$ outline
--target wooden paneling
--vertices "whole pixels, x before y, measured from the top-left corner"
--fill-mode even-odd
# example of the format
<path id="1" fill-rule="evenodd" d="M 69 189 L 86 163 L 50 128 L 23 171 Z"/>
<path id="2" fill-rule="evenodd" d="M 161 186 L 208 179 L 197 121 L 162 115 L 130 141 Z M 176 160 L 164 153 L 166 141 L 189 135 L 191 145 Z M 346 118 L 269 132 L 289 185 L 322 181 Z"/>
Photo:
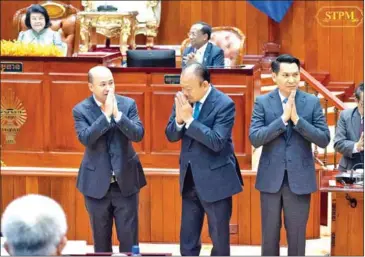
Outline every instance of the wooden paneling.
<path id="1" fill-rule="evenodd" d="M 48 169 L 31 172 L 25 168 L 9 171 L 5 167 L 1 172 L 2 179 L 1 190 L 2 199 L 1 204 L 3 210 L 15 198 L 30 193 L 36 193 L 48 196 L 59 202 L 66 212 L 68 227 L 67 237 L 71 240 L 85 240 L 92 245 L 92 235 L 83 196 L 76 188 L 76 170 L 65 172 Z M 179 243 L 179 238 L 181 215 L 181 198 L 179 188 L 179 176 L 176 170 L 166 170 L 162 171 L 146 169 L 147 181 L 147 186 L 141 190 L 139 200 L 139 236 L 141 242 L 162 243 Z M 231 244 L 261 245 L 261 235 L 260 194 L 255 188 L 255 172 L 243 172 L 245 184 L 244 191 L 233 197 L 233 210 L 230 224 L 237 226 L 237 233 L 231 234 Z M 307 238 L 319 238 L 319 220 L 315 217 L 319 217 L 318 204 L 319 192 L 312 194 L 311 209 L 307 229 Z M 202 241 L 210 244 L 207 222 L 205 218 L 202 234 Z M 285 232 L 282 228 L 281 244 L 286 245 Z M 113 245 L 118 244 L 117 238 L 114 232 L 113 239 Z"/>
<path id="2" fill-rule="evenodd" d="M 357 27 L 322 27 L 317 21 L 315 17 L 320 8 L 330 6 L 336 7 L 347 6 L 358 6 L 363 12 L 363 1 L 295 1 L 282 21 L 277 27 L 277 42 L 282 45 L 281 52 L 295 55 L 306 62 L 306 71 L 330 71 L 331 81 L 353 81 L 357 83 L 363 80 L 364 59 L 363 44 L 364 44 L 363 23 Z M 155 41 L 158 45 L 179 45 L 186 37 L 192 23 L 199 21 L 204 21 L 214 26 L 235 26 L 242 30 L 246 37 L 246 43 L 245 50 L 246 54 L 262 54 L 262 44 L 269 40 L 269 18 L 246 1 L 210 1 L 162 1 L 161 23 L 158 36 Z M 16 1 L 6 0 L 1 2 L 1 39 L 15 39 L 17 36 L 14 30 L 9 28 L 15 11 L 38 1 Z M 62 2 L 70 3 L 76 7 L 81 8 L 81 1 L 66 0 Z M 146 41 L 144 36 L 140 36 L 136 39 L 138 44 L 142 44 Z M 104 43 L 103 36 L 98 36 L 98 43 Z M 117 43 L 119 39 L 112 39 L 112 43 Z"/>
<path id="3" fill-rule="evenodd" d="M 333 198 L 332 203 L 332 229 L 331 256 L 364 256 L 364 194 L 362 193 L 355 193 L 337 192 L 332 194 Z M 346 198 L 347 195 L 357 200 L 357 204 L 356 208 L 352 208 L 349 202 Z"/>
<path id="4" fill-rule="evenodd" d="M 46 58 L 32 61 L 28 58 L 18 58 L 23 61 L 24 73 L 1 73 L 1 92 L 3 96 L 10 88 L 23 104 L 27 112 L 27 120 L 16 136 L 16 144 L 2 144 L 2 159 L 6 165 L 15 166 L 57 167 L 79 167 L 84 149 L 78 140 L 74 127 L 72 112 L 73 107 L 91 94 L 87 85 L 87 71 L 98 63 L 92 60 L 88 62 L 83 58 L 72 58 L 66 59 L 60 58 L 58 63 L 51 58 Z M 164 84 L 164 74 L 179 74 L 182 69 L 138 69 L 113 67 L 112 69 L 117 93 L 133 98 L 136 102 L 140 117 L 145 127 L 145 135 L 142 141 L 134 144 L 144 167 L 167 168 L 177 168 L 180 149 L 180 143 L 169 143 L 165 135 L 165 129 L 172 109 L 175 93 L 181 89 L 179 85 Z M 255 93 L 259 88 L 259 69 L 255 67 L 248 67 L 244 69 L 213 69 L 211 80 L 214 85 L 232 98 L 235 103 L 236 109 L 235 124 L 233 130 L 233 140 L 240 165 L 242 169 L 251 169 L 251 146 L 248 140 L 248 131 Z M 3 143 L 6 133 L 2 133 Z M 5 60 L 12 61 L 12 57 Z"/>
<path id="5" fill-rule="evenodd" d="M 324 27 L 318 23 L 316 16 L 320 9 L 326 7 L 334 7 L 341 11 L 344 7 L 359 7 L 363 13 L 364 6 L 363 1 L 294 1 L 292 6 L 283 20 L 279 25 L 279 32 L 278 41 L 281 45 L 281 52 L 293 54 L 305 61 L 305 69 L 308 71 L 326 71 L 330 73 L 330 81 L 353 81 L 356 83 L 363 81 L 364 59 L 363 44 L 364 46 L 364 38 L 363 34 L 364 26 L 363 21 L 358 27 Z M 357 17 L 361 19 L 364 17 Z"/>

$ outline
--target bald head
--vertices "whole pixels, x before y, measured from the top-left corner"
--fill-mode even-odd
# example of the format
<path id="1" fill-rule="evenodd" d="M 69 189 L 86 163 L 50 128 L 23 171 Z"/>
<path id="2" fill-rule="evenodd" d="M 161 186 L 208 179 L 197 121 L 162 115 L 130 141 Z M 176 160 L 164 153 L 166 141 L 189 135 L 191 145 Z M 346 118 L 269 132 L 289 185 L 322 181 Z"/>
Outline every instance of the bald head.
<path id="1" fill-rule="evenodd" d="M 209 83 L 210 79 L 209 72 L 202 64 L 198 63 L 190 63 L 182 72 L 180 82 L 182 89 L 183 93 L 190 103 L 194 103 L 200 100 L 204 96 L 207 91 L 209 87 Z"/>
<path id="2" fill-rule="evenodd" d="M 89 87 L 90 91 L 93 93 L 95 98 L 101 103 L 105 103 L 105 101 L 107 97 L 109 91 L 112 90 L 114 91 L 114 81 L 112 72 L 107 67 L 103 66 L 97 66 L 92 68 L 91 68 L 88 73 L 88 77 Z"/>
<path id="3" fill-rule="evenodd" d="M 210 82 L 210 74 L 208 70 L 205 66 L 198 62 L 193 62 L 184 68 L 181 75 L 184 76 L 194 76 L 198 77 L 201 81 L 207 81 L 209 84 Z"/>
<path id="4" fill-rule="evenodd" d="M 91 68 L 88 73 L 88 82 L 92 84 L 93 84 L 94 78 L 96 75 L 97 77 L 99 73 L 100 75 L 107 74 L 112 74 L 109 68 L 108 68 L 104 66 L 96 66 L 92 68 Z"/>

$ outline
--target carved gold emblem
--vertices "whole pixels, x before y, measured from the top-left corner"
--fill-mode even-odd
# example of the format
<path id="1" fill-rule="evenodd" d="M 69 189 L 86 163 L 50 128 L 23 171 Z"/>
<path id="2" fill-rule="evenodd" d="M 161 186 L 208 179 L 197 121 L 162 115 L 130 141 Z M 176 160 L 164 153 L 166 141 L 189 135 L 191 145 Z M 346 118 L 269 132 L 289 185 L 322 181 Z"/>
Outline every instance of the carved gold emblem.
<path id="1" fill-rule="evenodd" d="M 27 117 L 27 114 L 25 109 L 19 98 L 17 98 L 10 87 L 7 92 L 1 96 L 1 130 L 3 134 L 4 134 L 6 138 L 5 143 L 8 144 L 16 144 L 15 137 L 17 133 L 18 133 L 20 129 L 26 121 Z"/>

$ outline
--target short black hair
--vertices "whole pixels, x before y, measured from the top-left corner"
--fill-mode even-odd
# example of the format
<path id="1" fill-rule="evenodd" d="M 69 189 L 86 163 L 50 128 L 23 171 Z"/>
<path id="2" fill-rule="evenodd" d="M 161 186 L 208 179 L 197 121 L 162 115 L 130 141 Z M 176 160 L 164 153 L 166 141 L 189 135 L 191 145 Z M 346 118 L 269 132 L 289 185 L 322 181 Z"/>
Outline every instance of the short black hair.
<path id="1" fill-rule="evenodd" d="M 183 71 L 190 67 L 193 69 L 193 73 L 197 76 L 203 81 L 208 81 L 206 82 L 210 83 L 210 73 L 206 66 L 198 62 L 191 62 L 193 63 L 189 63 L 183 70 Z"/>
<path id="2" fill-rule="evenodd" d="M 355 90 L 355 91 L 354 93 L 357 100 L 360 100 L 361 94 L 362 93 L 364 92 L 364 84 L 362 81 Z"/>
<path id="3" fill-rule="evenodd" d="M 201 32 L 204 34 L 202 35 L 207 34 L 208 36 L 208 40 L 210 40 L 212 31 L 212 29 L 210 25 L 204 22 L 197 22 L 193 25 L 199 24 L 202 25 Z"/>
<path id="4" fill-rule="evenodd" d="M 280 70 L 280 64 L 283 63 L 290 63 L 288 64 L 295 63 L 298 67 L 299 70 L 300 68 L 300 63 L 299 59 L 288 54 L 283 54 L 279 56 L 271 63 L 271 68 L 272 72 L 276 73 L 277 75 Z"/>
<path id="5" fill-rule="evenodd" d="M 45 18 L 45 28 L 47 28 L 51 26 L 51 24 L 49 16 L 47 10 L 42 6 L 38 4 L 33 4 L 27 9 L 25 21 L 25 25 L 26 25 L 28 29 L 32 29 L 30 19 L 31 14 L 34 13 L 41 13 Z"/>

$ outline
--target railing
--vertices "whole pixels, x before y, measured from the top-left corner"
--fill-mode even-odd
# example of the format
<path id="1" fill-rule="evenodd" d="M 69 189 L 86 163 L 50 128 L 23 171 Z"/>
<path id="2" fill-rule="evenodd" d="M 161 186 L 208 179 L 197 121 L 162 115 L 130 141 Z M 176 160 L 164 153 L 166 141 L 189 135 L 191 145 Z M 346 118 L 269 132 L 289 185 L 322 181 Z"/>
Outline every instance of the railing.
<path id="1" fill-rule="evenodd" d="M 334 116 L 335 134 L 337 129 L 336 123 L 337 124 L 339 112 L 345 109 L 344 103 L 336 96 L 332 93 L 323 85 L 306 71 L 301 67 L 301 78 L 305 83 L 305 91 L 312 93 L 318 97 L 320 93 L 323 97 L 324 101 L 323 106 L 324 110 L 324 114 L 327 121 L 329 116 L 328 113 L 329 104 L 334 107 Z M 323 168 L 327 168 L 327 146 L 324 150 L 324 153 L 322 161 L 318 156 L 318 146 L 314 145 L 314 155 L 317 163 L 319 163 Z M 335 169 L 337 166 L 337 153 L 335 149 L 334 155 L 334 159 L 333 163 Z"/>

